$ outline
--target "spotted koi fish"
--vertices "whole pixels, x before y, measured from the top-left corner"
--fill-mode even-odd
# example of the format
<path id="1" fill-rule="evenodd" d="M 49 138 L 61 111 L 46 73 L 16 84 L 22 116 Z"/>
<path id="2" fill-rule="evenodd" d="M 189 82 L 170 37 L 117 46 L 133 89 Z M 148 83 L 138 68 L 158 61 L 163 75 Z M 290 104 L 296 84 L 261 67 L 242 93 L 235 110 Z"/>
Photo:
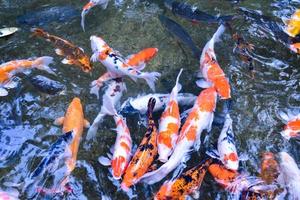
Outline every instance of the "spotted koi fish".
<path id="1" fill-rule="evenodd" d="M 282 119 L 286 124 L 283 131 L 281 133 L 282 136 L 288 140 L 291 138 L 299 138 L 300 136 L 300 110 L 295 110 L 293 111 L 287 111 L 287 113 L 280 111 L 279 114 Z"/>
<path id="2" fill-rule="evenodd" d="M 201 79 L 196 82 L 199 87 L 207 88 L 212 86 L 216 88 L 216 90 L 222 99 L 230 99 L 231 97 L 231 91 L 229 82 L 225 75 L 224 71 L 222 70 L 217 61 L 214 49 L 214 43 L 219 40 L 219 39 L 221 35 L 225 30 L 225 28 L 222 24 L 218 29 L 213 36 L 210 41 L 208 41 L 203 49 L 200 60 L 200 70 L 202 73 L 202 75 L 205 80 Z"/>
<path id="3" fill-rule="evenodd" d="M 158 142 L 157 140 L 158 146 L 159 160 L 162 162 L 166 162 L 171 154 L 176 144 L 178 133 L 181 123 L 179 108 L 177 99 L 178 93 L 181 89 L 182 86 L 179 82 L 179 78 L 181 74 L 183 69 L 181 69 L 177 77 L 175 86 L 174 87 L 170 95 L 169 101 L 160 119 L 159 127 Z"/>
<path id="4" fill-rule="evenodd" d="M 91 0 L 83 7 L 81 15 L 81 25 L 84 32 L 85 30 L 85 26 L 84 21 L 85 23 L 85 17 L 87 13 L 88 15 L 88 13 L 94 6 L 99 5 L 104 9 L 106 9 L 108 4 L 109 0 Z"/>
<path id="5" fill-rule="evenodd" d="M 43 56 L 45 57 L 40 57 L 35 59 L 31 58 L 22 60 L 16 60 L 7 62 L 0 65 L 0 96 L 5 96 L 9 95 L 7 89 L 16 87 L 17 83 L 12 80 L 12 79 L 17 73 L 24 72 L 31 69 L 36 68 L 38 69 L 47 71 L 48 73 L 55 74 L 49 67 L 49 65 L 53 62 L 53 58 L 48 56 Z"/>
<path id="6" fill-rule="evenodd" d="M 157 155 L 157 129 L 155 125 L 155 123 L 152 117 L 153 109 L 155 105 L 155 101 L 156 102 L 154 98 L 150 98 L 148 105 L 148 113 L 147 111 L 148 119 L 148 126 L 147 131 L 143 139 L 128 166 L 125 172 L 122 183 L 121 184 L 121 188 L 125 191 L 126 191 L 133 185 L 137 183 L 140 179 L 148 170 L 150 166 L 156 157 Z"/>
<path id="7" fill-rule="evenodd" d="M 293 14 L 289 20 L 286 20 L 286 26 L 285 31 L 288 35 L 292 37 L 296 37 L 300 32 L 300 9 L 297 9 L 294 14 Z"/>
<path id="8" fill-rule="evenodd" d="M 142 177 L 142 181 L 149 184 L 153 184 L 161 180 L 179 165 L 185 163 L 190 157 L 191 149 L 194 148 L 194 150 L 198 151 L 200 147 L 201 142 L 200 140 L 202 131 L 205 129 L 209 131 L 213 122 L 214 112 L 216 106 L 216 102 L 217 94 L 215 88 L 209 88 L 202 91 L 197 98 L 183 126 L 182 127 L 173 152 L 168 161 L 164 164 L 158 169 L 154 171 L 150 172 L 146 174 Z"/>
<path id="9" fill-rule="evenodd" d="M 145 72 L 139 71 L 145 67 L 145 62 L 146 62 L 145 58 L 149 58 L 149 61 L 157 53 L 158 49 L 152 48 L 146 49 L 139 53 L 127 59 L 122 58 L 118 53 L 108 46 L 105 41 L 101 38 L 96 36 L 90 36 L 91 44 L 93 54 L 91 60 L 94 62 L 98 61 L 102 63 L 107 69 L 110 73 L 117 77 L 128 75 L 132 80 L 137 81 L 137 78 L 145 79 L 150 88 L 155 92 L 155 81 L 160 77 L 160 73 L 156 72 Z M 134 65 L 129 65 L 128 63 L 136 64 Z M 141 62 L 136 61 L 140 60 Z"/>
<path id="10" fill-rule="evenodd" d="M 279 174 L 279 167 L 278 163 L 275 159 L 275 157 L 273 153 L 269 152 L 265 152 L 262 154 L 261 171 L 261 178 L 268 184 L 272 184 L 277 178 Z"/>
<path id="11" fill-rule="evenodd" d="M 63 64 L 74 65 L 78 66 L 85 72 L 89 72 L 92 70 L 92 66 L 90 62 L 89 56 L 84 53 L 83 49 L 76 46 L 70 42 L 68 41 L 53 35 L 51 35 L 43 30 L 38 28 L 33 28 L 32 31 L 34 36 L 36 36 L 44 38 L 48 41 L 53 43 L 56 48 L 55 51 L 57 55 L 62 56 L 67 56 L 62 61 Z"/>
<path id="12" fill-rule="evenodd" d="M 211 159 L 207 159 L 191 169 L 187 171 L 182 174 L 177 178 L 175 180 L 167 181 L 162 185 L 160 189 L 156 195 L 154 199 L 157 200 L 185 200 L 188 195 L 196 194 L 200 187 L 202 183 L 204 177 L 210 164 L 211 164 L 213 160 Z"/>
<path id="13" fill-rule="evenodd" d="M 119 180 L 125 171 L 126 168 L 130 160 L 131 155 L 132 141 L 129 130 L 127 126 L 126 121 L 121 115 L 117 114 L 117 113 L 112 102 L 110 101 L 105 101 L 103 105 L 105 111 L 103 111 L 109 115 L 112 115 L 116 124 L 116 126 L 117 138 L 114 146 L 113 155 L 112 159 L 110 160 L 104 157 L 103 156 L 99 158 L 99 162 L 104 165 L 106 166 L 111 164 L 112 172 L 114 179 Z"/>

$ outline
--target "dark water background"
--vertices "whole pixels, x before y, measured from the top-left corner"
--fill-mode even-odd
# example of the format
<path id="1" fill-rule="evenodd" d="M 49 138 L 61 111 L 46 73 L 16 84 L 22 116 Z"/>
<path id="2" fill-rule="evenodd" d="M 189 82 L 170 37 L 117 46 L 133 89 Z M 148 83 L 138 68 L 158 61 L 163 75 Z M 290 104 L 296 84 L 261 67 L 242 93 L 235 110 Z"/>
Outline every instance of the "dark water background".
<path id="1" fill-rule="evenodd" d="M 61 64 L 62 57 L 55 56 L 53 45 L 40 39 L 30 37 L 29 26 L 16 24 L 16 17 L 31 11 L 46 7 L 72 5 L 80 11 L 86 1 L 50 0 L 0 0 L 0 27 L 18 26 L 23 29 L 7 39 L 0 38 L 0 63 L 12 60 L 47 55 L 55 57 L 55 63 L 51 65 L 56 71 L 57 77 L 38 71 L 33 71 L 32 74 L 43 74 L 65 84 L 67 89 L 64 94 L 44 97 L 29 84 L 25 76 L 21 75 L 22 81 L 18 88 L 10 91 L 8 96 L 0 99 L 0 188 L 5 189 L 4 182 L 21 183 L 28 173 L 34 169 L 41 157 L 41 153 L 45 150 L 62 134 L 61 128 L 53 125 L 55 118 L 62 116 L 71 100 L 76 96 L 80 97 L 83 103 L 86 118 L 92 123 L 99 109 L 99 103 L 95 96 L 89 94 L 89 84 L 106 70 L 100 63 L 94 64 L 94 70 L 89 74 L 85 74 L 76 67 Z M 255 21 L 246 21 L 240 16 L 233 24 L 236 30 L 244 35 L 246 39 L 255 46 L 253 57 L 255 61 L 255 78 L 252 79 L 247 66 L 233 52 L 234 44 L 228 31 L 223 34 L 221 42 L 217 43 L 215 48 L 218 61 L 230 80 L 234 102 L 232 115 L 234 131 L 237 137 L 237 147 L 240 154 L 248 156 L 248 160 L 241 162 L 240 169 L 254 175 L 258 174 L 261 153 L 267 150 L 275 153 L 284 149 L 292 154 L 296 161 L 300 164 L 299 144 L 284 141 L 279 133 L 284 125 L 276 115 L 280 108 L 292 108 L 300 105 L 300 77 L 299 56 L 293 53 L 281 43 L 274 40 L 271 31 L 262 29 Z M 147 66 L 145 71 L 160 71 L 163 75 L 156 84 L 157 92 L 168 93 L 172 88 L 179 69 L 183 67 L 184 71 L 181 77 L 184 92 L 190 92 L 196 95 L 201 91 L 195 84 L 199 63 L 191 54 L 191 51 L 182 45 L 183 50 L 171 35 L 167 33 L 158 20 L 158 15 L 164 13 L 186 28 L 201 49 L 219 26 L 205 23 L 194 24 L 175 16 L 164 8 L 162 1 L 129 1 L 117 6 L 111 1 L 107 9 L 103 10 L 97 6 L 86 16 L 86 33 L 80 28 L 80 14 L 73 19 L 65 22 L 51 22 L 42 27 L 49 32 L 71 41 L 84 49 L 91 56 L 89 36 L 95 34 L 101 36 L 115 49 L 127 56 L 147 47 L 159 47 L 159 53 Z M 65 199 L 101 199 L 105 195 L 112 199 L 127 199 L 128 197 L 108 178 L 109 174 L 108 168 L 100 165 L 97 160 L 100 155 L 104 155 L 114 143 L 116 134 L 109 129 L 115 126 L 109 116 L 101 126 L 96 139 L 88 150 L 84 148 L 86 131 L 85 129 L 78 154 L 77 166 L 70 179 L 73 192 L 64 196 Z M 238 14 L 237 7 L 242 7 L 259 11 L 283 26 L 282 18 L 290 16 L 299 5 L 299 1 L 246 0 L 236 4 L 223 0 L 191 0 L 186 2 L 193 4 L 202 10 L 214 15 Z M 226 194 L 207 176 L 201 188 L 200 199 L 226 199 Z M 128 97 L 151 92 L 143 80 L 136 84 L 126 77 L 126 82 L 128 90 L 123 97 L 122 102 Z M 138 184 L 135 188 L 136 199 L 151 199 L 162 183 L 151 186 Z M 138 118 L 127 118 L 135 146 L 140 143 L 146 129 L 136 123 Z M 202 159 L 196 153 L 187 166 L 192 166 Z M 212 140 L 216 139 L 220 130 L 214 126 Z M 30 198 L 27 193 L 20 190 L 22 199 Z M 37 199 L 52 198 L 45 196 L 36 196 Z M 56 196 L 57 200 L 62 196 Z"/>

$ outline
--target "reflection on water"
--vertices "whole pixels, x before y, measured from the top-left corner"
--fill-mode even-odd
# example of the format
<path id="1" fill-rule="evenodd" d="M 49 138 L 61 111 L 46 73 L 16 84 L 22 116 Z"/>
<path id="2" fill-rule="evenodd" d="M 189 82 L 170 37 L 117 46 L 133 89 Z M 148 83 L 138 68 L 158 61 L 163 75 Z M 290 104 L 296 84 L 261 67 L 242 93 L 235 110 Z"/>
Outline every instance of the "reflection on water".
<path id="1" fill-rule="evenodd" d="M 284 125 L 277 115 L 278 109 L 300 107 L 300 72 L 298 56 L 288 49 L 284 41 L 280 41 L 268 27 L 252 18 L 247 18 L 236 8 L 240 7 L 258 11 L 282 28 L 284 24 L 282 19 L 288 18 L 299 5 L 299 1 L 266 1 L 246 0 L 235 4 L 228 1 L 204 1 L 189 0 L 188 2 L 213 15 L 239 15 L 232 25 L 249 42 L 255 46 L 252 54 L 254 62 L 254 78 L 252 78 L 247 66 L 233 52 L 234 45 L 228 30 L 223 36 L 221 42 L 217 43 L 215 48 L 218 61 L 230 80 L 233 93 L 233 128 L 237 138 L 237 147 L 240 154 L 247 155 L 248 159 L 241 164 L 241 170 L 256 174 L 260 163 L 259 156 L 261 152 L 268 150 L 275 152 L 286 150 L 292 153 L 299 165 L 299 143 L 283 141 L 279 133 Z M 29 26 L 17 24 L 17 17 L 36 10 L 58 6 L 72 6 L 79 11 L 86 2 L 81 1 L 35 0 L 1 0 L 0 5 L 0 26 L 20 26 L 22 30 L 7 38 L 0 38 L 1 63 L 16 59 L 43 56 L 53 56 L 56 62 L 51 66 L 57 74 L 55 78 L 66 86 L 66 91 L 53 96 L 42 94 L 31 85 L 25 75 L 21 75 L 18 88 L 12 89 L 9 96 L 0 99 L 0 189 L 18 188 L 22 198 L 31 197 L 39 199 L 54 197 L 41 194 L 37 195 L 32 191 L 23 189 L 25 180 L 38 164 L 46 150 L 55 142 L 62 133 L 60 128 L 53 125 L 53 121 L 58 117 L 62 116 L 72 98 L 77 95 L 83 102 L 86 118 L 92 122 L 100 108 L 96 96 L 89 94 L 89 84 L 106 70 L 101 64 L 95 64 L 92 73 L 86 74 L 75 67 L 61 64 L 62 58 L 55 55 L 53 46 L 44 41 L 30 37 Z M 147 65 L 146 71 L 161 71 L 162 76 L 157 83 L 157 91 L 161 93 L 169 92 L 173 86 L 176 75 L 180 68 L 184 68 L 182 76 L 183 92 L 198 94 L 200 90 L 195 83 L 199 65 L 189 49 L 175 41 L 173 37 L 162 27 L 157 16 L 163 13 L 185 27 L 200 48 L 206 43 L 218 26 L 217 24 L 194 24 L 174 15 L 165 9 L 162 2 L 158 1 L 136 1 L 110 2 L 106 10 L 95 6 L 86 17 L 86 33 L 80 28 L 80 14 L 74 18 L 63 20 L 54 20 L 44 25 L 45 30 L 73 42 L 84 49 L 87 54 L 91 55 L 89 36 L 94 34 L 102 36 L 112 47 L 118 50 L 124 55 L 129 55 L 147 47 L 156 47 L 160 49 L 157 57 Z M 98 163 L 98 157 L 107 153 L 115 140 L 115 132 L 110 130 L 114 125 L 111 118 L 107 116 L 101 125 L 96 139 L 88 149 L 83 148 L 85 141 L 86 129 L 78 154 L 78 161 L 69 181 L 72 190 L 63 196 L 67 199 L 121 199 L 128 198 L 110 178 L 109 169 Z M 225 194 L 208 176 L 201 190 L 200 199 L 223 199 Z M 151 92 L 142 80 L 137 84 L 126 77 L 127 91 L 123 97 L 122 102 L 129 97 Z M 126 119 L 132 134 L 134 145 L 138 145 L 145 132 L 145 127 L 138 124 L 138 115 Z M 162 183 L 151 186 L 139 184 L 135 187 L 132 196 L 136 195 L 136 199 L 151 199 Z M 44 184 L 49 187 L 59 173 L 55 175 L 48 174 Z M 202 159 L 196 154 L 187 165 L 193 165 Z M 220 130 L 214 126 L 212 140 L 216 139 Z M 36 70 L 31 73 L 36 75 L 43 73 Z M 61 193 L 53 198 L 61 200 Z M 47 73 L 42 74 L 54 78 Z"/>

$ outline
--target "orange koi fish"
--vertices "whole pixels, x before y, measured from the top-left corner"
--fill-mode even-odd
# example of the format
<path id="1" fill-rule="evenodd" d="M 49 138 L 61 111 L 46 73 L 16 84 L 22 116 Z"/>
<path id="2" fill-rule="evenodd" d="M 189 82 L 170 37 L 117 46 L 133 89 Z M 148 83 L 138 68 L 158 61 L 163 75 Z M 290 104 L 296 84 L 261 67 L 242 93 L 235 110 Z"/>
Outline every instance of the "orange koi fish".
<path id="1" fill-rule="evenodd" d="M 200 141 L 202 131 L 205 129 L 210 131 L 214 116 L 214 112 L 216 105 L 217 94 L 215 88 L 209 88 L 202 91 L 197 98 L 192 109 L 189 114 L 183 126 L 182 127 L 173 152 L 168 161 L 164 164 L 158 169 L 154 171 L 150 172 L 146 174 L 142 177 L 143 182 L 149 184 L 153 184 L 161 180 L 179 165 L 185 163 L 190 157 L 191 149 L 194 148 L 197 152 L 200 148 L 201 140 Z"/>
<path id="2" fill-rule="evenodd" d="M 106 9 L 108 4 L 108 1 L 110 0 L 91 0 L 83 7 L 81 15 L 81 25 L 84 32 L 85 30 L 85 25 L 84 23 L 86 14 L 91 10 L 94 6 L 99 5 L 104 9 Z"/>
<path id="3" fill-rule="evenodd" d="M 53 43 L 56 48 L 55 51 L 57 55 L 62 56 L 67 56 L 62 61 L 63 64 L 75 65 L 80 67 L 84 72 L 89 72 L 92 70 L 92 66 L 90 62 L 89 56 L 88 56 L 84 53 L 83 49 L 76 46 L 70 42 L 68 41 L 53 35 L 51 35 L 43 30 L 38 28 L 33 28 L 32 31 L 34 36 L 36 36 L 44 38 L 48 41 Z"/>
<path id="4" fill-rule="evenodd" d="M 199 80 L 196 82 L 199 87 L 207 88 L 212 86 L 215 87 L 218 93 L 221 97 L 223 99 L 227 99 L 231 98 L 231 91 L 229 82 L 225 75 L 224 71 L 221 68 L 218 63 L 216 59 L 216 56 L 214 50 L 214 44 L 225 30 L 225 28 L 222 24 L 218 29 L 213 36 L 210 41 L 208 41 L 203 49 L 200 60 L 200 70 L 202 73 L 202 75 L 205 80 Z"/>
<path id="5" fill-rule="evenodd" d="M 147 111 L 148 119 L 148 126 L 147 131 L 143 139 L 128 166 L 125 172 L 122 183 L 121 184 L 121 188 L 125 191 L 126 191 L 133 185 L 137 183 L 140 179 L 148 170 L 150 166 L 156 157 L 157 155 L 157 129 L 155 125 L 155 123 L 152 116 L 154 107 L 156 102 L 154 98 L 150 98 L 149 102 L 148 103 L 148 113 Z"/>
<path id="6" fill-rule="evenodd" d="M 131 155 L 132 141 L 129 130 L 127 126 L 126 121 L 121 115 L 117 114 L 117 112 L 114 107 L 113 102 L 109 101 L 106 101 L 102 103 L 105 110 L 104 113 L 109 114 L 107 115 L 112 115 L 116 124 L 117 128 L 116 127 L 117 137 L 114 147 L 112 160 L 110 160 L 104 157 L 103 156 L 99 158 L 99 162 L 104 166 L 111 165 L 113 177 L 117 180 L 120 179 L 124 172 L 130 160 Z"/>
<path id="7" fill-rule="evenodd" d="M 155 81 L 160 77 L 160 73 L 156 72 L 145 72 L 139 71 L 144 68 L 146 61 L 150 60 L 154 56 L 155 56 L 158 50 L 157 48 L 152 48 L 146 49 L 132 56 L 127 59 L 125 59 L 115 51 L 107 45 L 105 41 L 102 38 L 94 36 L 89 37 L 91 41 L 91 45 L 93 53 L 91 60 L 94 62 L 98 61 L 102 63 L 106 67 L 108 71 L 116 77 L 119 77 L 127 75 L 133 80 L 135 81 L 139 78 L 145 79 L 150 88 L 154 91 L 155 89 Z M 140 64 L 136 66 L 132 66 L 127 63 Z"/>
<path id="8" fill-rule="evenodd" d="M 283 131 L 281 133 L 282 136 L 288 140 L 291 138 L 295 138 L 300 137 L 300 110 L 295 110 L 293 111 L 289 111 L 286 113 L 285 113 L 282 111 L 279 112 L 279 114 L 282 119 L 286 124 Z"/>
<path id="9" fill-rule="evenodd" d="M 68 108 L 64 117 L 57 118 L 54 123 L 57 125 L 63 125 L 63 133 L 67 133 L 68 132 L 73 131 L 74 136 L 73 140 L 69 146 L 69 148 L 71 155 L 66 161 L 65 163 L 67 167 L 67 175 L 71 173 L 74 169 L 76 164 L 78 148 L 79 148 L 80 140 L 83 132 L 83 128 L 85 127 L 89 127 L 89 122 L 85 119 L 81 102 L 79 98 L 75 97 L 70 104 Z"/>
<path id="10" fill-rule="evenodd" d="M 159 160 L 162 162 L 166 162 L 171 154 L 176 144 L 177 139 L 178 137 L 178 133 L 181 123 L 179 108 L 177 99 L 178 93 L 181 89 L 182 86 L 179 82 L 179 78 L 181 74 L 183 69 L 181 69 L 177 77 L 175 86 L 174 87 L 170 95 L 169 101 L 162 115 L 160 120 L 159 127 L 158 142 L 157 140 L 158 146 Z"/>
<path id="11" fill-rule="evenodd" d="M 167 181 L 162 185 L 160 189 L 156 195 L 154 199 L 157 200 L 185 200 L 187 196 L 197 192 L 199 189 L 202 183 L 204 177 L 210 164 L 211 164 L 213 160 L 211 159 L 207 159 L 191 169 L 182 174 L 177 178 L 175 180 Z"/>
<path id="12" fill-rule="evenodd" d="M 31 58 L 24 60 L 16 60 L 7 62 L 0 65 L 0 96 L 6 96 L 8 95 L 8 91 L 6 89 L 12 88 L 16 87 L 16 84 L 12 79 L 17 73 L 32 69 L 32 68 L 36 68 L 38 69 L 47 71 L 48 73 L 55 74 L 49 67 L 49 63 L 50 65 L 53 61 L 53 58 L 48 56 L 43 56 L 45 57 L 40 57 L 35 59 Z"/>
<path id="13" fill-rule="evenodd" d="M 287 20 L 286 21 L 286 26 L 285 31 L 289 36 L 293 37 L 297 36 L 300 32 L 300 11 L 298 8 L 292 16 L 291 19 Z"/>
<path id="14" fill-rule="evenodd" d="M 279 174 L 279 167 L 278 163 L 275 159 L 275 157 L 273 153 L 269 152 L 266 152 L 262 154 L 261 172 L 261 178 L 268 184 L 272 184 L 277 178 Z"/>

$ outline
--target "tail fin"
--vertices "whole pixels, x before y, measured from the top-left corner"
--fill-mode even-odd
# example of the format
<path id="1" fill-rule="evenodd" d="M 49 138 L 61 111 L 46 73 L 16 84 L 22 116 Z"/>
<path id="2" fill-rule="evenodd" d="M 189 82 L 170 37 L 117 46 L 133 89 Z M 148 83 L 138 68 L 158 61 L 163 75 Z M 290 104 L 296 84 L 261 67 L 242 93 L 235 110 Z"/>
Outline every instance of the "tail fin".
<path id="1" fill-rule="evenodd" d="M 84 9 L 81 14 L 81 26 L 84 32 L 85 32 L 85 17 L 86 13 Z"/>
<path id="2" fill-rule="evenodd" d="M 145 72 L 142 78 L 144 78 L 151 89 L 151 90 L 155 91 L 155 83 L 157 79 L 161 76 L 161 74 L 157 72 L 150 72 L 152 73 Z"/>
<path id="3" fill-rule="evenodd" d="M 93 138 L 95 138 L 98 128 L 103 119 L 105 115 L 106 114 L 104 114 L 100 112 L 97 116 L 93 122 L 93 123 L 90 127 L 88 131 L 86 136 L 86 140 L 88 140 L 88 141 L 92 139 Z"/>
<path id="4" fill-rule="evenodd" d="M 155 106 L 156 101 L 155 98 L 151 97 L 148 102 L 148 105 L 147 116 L 149 120 L 152 120 L 153 116 L 152 118 L 154 108 Z"/>
<path id="5" fill-rule="evenodd" d="M 176 79 L 176 83 L 172 90 L 170 97 L 170 99 L 172 99 L 177 96 L 178 92 L 182 89 L 182 85 L 179 83 L 179 79 L 182 73 L 183 69 L 182 67 Z"/>
<path id="6" fill-rule="evenodd" d="M 220 37 L 223 33 L 225 31 L 225 27 L 222 23 L 214 34 L 212 38 L 211 37 L 211 41 L 213 41 L 213 43 L 220 41 Z"/>
<path id="7" fill-rule="evenodd" d="M 53 57 L 48 56 L 45 56 L 37 58 L 34 62 L 34 66 L 32 66 L 38 68 L 36 69 L 44 70 L 51 74 L 54 74 L 55 76 L 55 72 L 49 67 L 49 63 L 50 65 L 53 61 Z"/>
<path id="8" fill-rule="evenodd" d="M 96 80 L 92 81 L 93 82 L 89 85 L 91 86 L 90 93 L 90 94 L 94 94 L 98 97 L 96 98 L 99 99 L 99 91 L 100 87 L 97 83 L 97 80 Z"/>

